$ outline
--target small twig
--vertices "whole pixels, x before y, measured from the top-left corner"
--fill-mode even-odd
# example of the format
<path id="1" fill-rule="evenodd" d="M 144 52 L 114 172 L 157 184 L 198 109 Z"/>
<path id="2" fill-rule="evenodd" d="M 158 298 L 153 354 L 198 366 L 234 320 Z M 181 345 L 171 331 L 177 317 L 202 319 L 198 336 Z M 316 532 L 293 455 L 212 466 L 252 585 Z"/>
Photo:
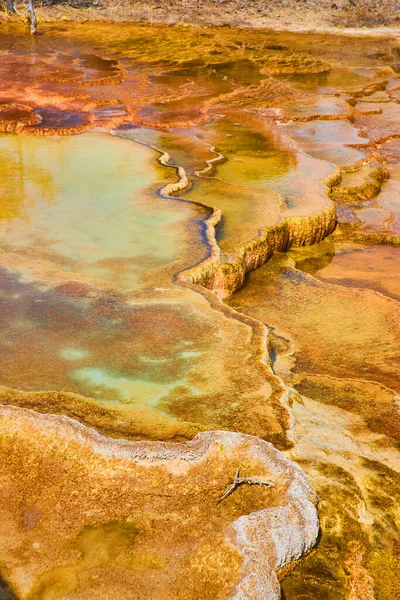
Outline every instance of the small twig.
<path id="1" fill-rule="evenodd" d="M 266 486 L 271 488 L 275 486 L 273 483 L 265 481 L 259 478 L 245 477 L 240 477 L 240 469 L 237 469 L 235 477 L 232 483 L 229 485 L 224 493 L 217 502 L 218 505 L 220 503 L 230 495 L 239 487 L 242 485 L 253 485 Z"/>

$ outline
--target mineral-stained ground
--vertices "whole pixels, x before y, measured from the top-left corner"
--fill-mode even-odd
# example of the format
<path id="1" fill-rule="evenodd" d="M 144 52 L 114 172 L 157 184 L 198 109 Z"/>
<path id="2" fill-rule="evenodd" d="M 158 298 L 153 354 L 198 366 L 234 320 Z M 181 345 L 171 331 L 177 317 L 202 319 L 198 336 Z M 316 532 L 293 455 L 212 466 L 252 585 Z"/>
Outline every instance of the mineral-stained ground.
<path id="1" fill-rule="evenodd" d="M 280 597 L 280 580 L 286 600 L 397 600 L 400 596 L 399 473 L 400 253 L 400 45 L 396 36 L 302 34 L 203 28 L 63 23 L 42 26 L 42 36 L 28 37 L 22 27 L 2 25 L 0 41 L 0 431 L 0 598 L 21 600 L 274 599 Z M 223 498 L 236 476 L 240 483 Z"/>

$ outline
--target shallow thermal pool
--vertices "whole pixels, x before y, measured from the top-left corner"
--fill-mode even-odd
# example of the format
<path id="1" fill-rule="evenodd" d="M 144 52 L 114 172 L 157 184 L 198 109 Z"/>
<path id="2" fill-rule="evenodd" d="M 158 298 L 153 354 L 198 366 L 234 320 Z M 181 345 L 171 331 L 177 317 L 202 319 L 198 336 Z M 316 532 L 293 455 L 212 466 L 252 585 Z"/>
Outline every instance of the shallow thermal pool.
<path id="1" fill-rule="evenodd" d="M 277 470 L 267 468 L 257 453 L 266 439 L 303 469 L 319 498 L 320 537 L 305 530 L 305 517 L 316 513 L 311 488 L 302 506 L 290 506 L 288 521 L 271 531 L 271 522 L 251 541 L 264 568 L 253 558 L 243 571 L 256 577 L 271 571 L 275 598 L 279 597 L 278 569 L 286 600 L 399 600 L 399 505 L 400 501 L 399 406 L 400 131 L 398 41 L 395 37 L 354 36 L 140 25 L 60 23 L 33 40 L 19 26 L 4 25 L 0 42 L 0 406 L 5 435 L 0 439 L 1 494 L 0 585 L 21 600 L 126 600 L 132 589 L 140 589 L 141 600 L 225 600 L 242 577 L 243 558 L 225 536 L 237 518 L 270 507 L 278 522 L 291 502 L 288 491 L 296 476 L 276 450 Z M 238 468 L 243 476 L 274 477 L 273 487 L 245 485 L 218 503 Z M 211 429 L 251 434 L 238 444 L 205 434 L 207 447 L 176 445 Z M 313 551 L 289 572 L 284 557 L 297 555 L 317 542 Z"/>

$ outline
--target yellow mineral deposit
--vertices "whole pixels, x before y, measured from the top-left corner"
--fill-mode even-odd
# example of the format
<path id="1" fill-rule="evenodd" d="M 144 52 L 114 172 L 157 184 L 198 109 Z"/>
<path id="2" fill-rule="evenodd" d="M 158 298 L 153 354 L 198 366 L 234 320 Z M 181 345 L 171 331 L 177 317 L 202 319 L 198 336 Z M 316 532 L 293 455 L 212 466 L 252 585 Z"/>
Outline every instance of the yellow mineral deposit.
<path id="1" fill-rule="evenodd" d="M 397 600 L 399 596 L 399 406 L 400 130 L 398 40 L 394 37 L 353 36 L 137 25 L 63 23 L 43 26 L 44 35 L 31 39 L 19 25 L 2 25 L 0 48 L 0 308 L 1 320 L 0 435 L 0 595 L 19 600 L 120 600 L 279 599 L 282 585 L 286 600 Z"/>

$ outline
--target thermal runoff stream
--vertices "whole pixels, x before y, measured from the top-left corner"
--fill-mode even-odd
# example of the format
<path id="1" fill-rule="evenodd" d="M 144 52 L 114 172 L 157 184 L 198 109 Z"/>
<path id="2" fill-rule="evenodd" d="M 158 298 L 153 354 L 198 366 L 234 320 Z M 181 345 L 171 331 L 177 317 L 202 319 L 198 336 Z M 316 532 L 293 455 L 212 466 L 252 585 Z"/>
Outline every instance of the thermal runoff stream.
<path id="1" fill-rule="evenodd" d="M 0 598 L 7 600 L 279 600 L 398 600 L 400 557 L 400 44 L 395 35 L 302 34 L 206 28 L 64 23 L 43 26 L 43 35 L 30 37 L 16 25 L 2 25 L 0 48 Z"/>

